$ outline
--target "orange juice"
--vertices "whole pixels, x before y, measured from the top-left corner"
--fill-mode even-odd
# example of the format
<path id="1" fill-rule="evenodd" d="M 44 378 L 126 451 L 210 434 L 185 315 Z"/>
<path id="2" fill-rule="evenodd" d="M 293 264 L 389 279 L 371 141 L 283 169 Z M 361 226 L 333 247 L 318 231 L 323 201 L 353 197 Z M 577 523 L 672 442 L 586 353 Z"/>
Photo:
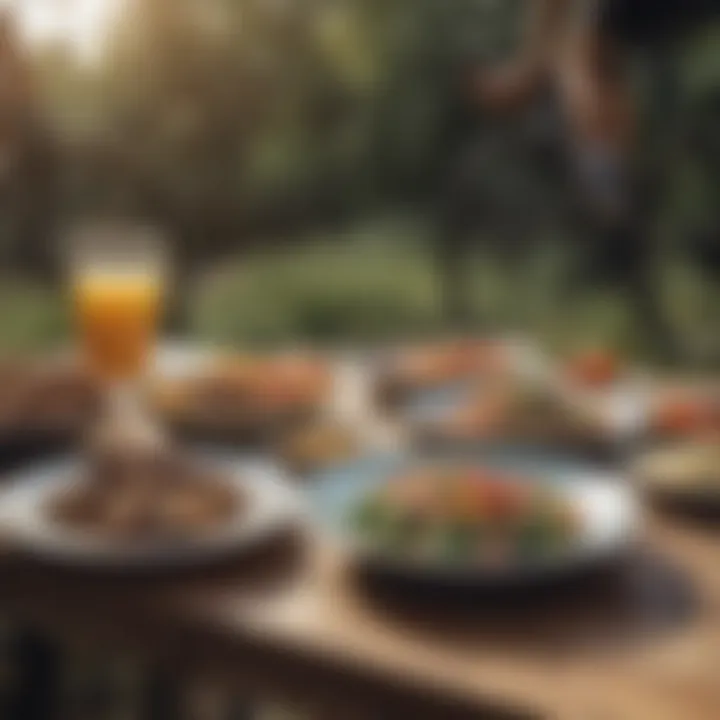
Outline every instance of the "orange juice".
<path id="1" fill-rule="evenodd" d="M 107 379 L 129 379 L 138 375 L 142 370 L 156 330 L 161 296 L 160 278 L 149 273 L 118 273 L 89 271 L 75 278 L 73 285 L 74 299 L 85 353 L 94 370 Z"/>

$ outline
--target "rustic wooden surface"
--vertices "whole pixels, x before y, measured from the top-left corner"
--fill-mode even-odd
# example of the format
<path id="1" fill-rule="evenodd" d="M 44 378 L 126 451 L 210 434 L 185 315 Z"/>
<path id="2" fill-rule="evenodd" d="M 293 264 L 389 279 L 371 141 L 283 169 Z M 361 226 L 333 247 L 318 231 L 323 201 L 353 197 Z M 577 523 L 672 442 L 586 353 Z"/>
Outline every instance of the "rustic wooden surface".
<path id="1" fill-rule="evenodd" d="M 326 542 L 305 536 L 288 536 L 259 552 L 201 572 L 123 576 L 57 569 L 8 554 L 0 561 L 0 608 L 76 640 L 84 634 L 97 641 L 149 652 L 181 671 L 221 676 L 234 687 L 261 696 L 293 700 L 330 711 L 333 717 L 506 717 L 544 716 L 570 719 L 667 720 L 717 720 L 720 709 L 720 531 L 658 517 L 650 519 L 644 545 L 629 562 L 559 586 L 524 593 L 520 598 L 441 594 L 400 586 L 356 572 Z"/>

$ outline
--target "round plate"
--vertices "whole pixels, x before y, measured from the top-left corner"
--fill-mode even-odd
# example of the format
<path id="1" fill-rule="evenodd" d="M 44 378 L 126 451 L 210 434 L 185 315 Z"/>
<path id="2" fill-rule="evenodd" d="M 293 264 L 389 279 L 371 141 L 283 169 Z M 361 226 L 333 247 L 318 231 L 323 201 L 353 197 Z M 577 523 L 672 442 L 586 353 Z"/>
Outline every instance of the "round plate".
<path id="1" fill-rule="evenodd" d="M 124 567 L 184 566 L 197 564 L 250 548 L 299 520 L 303 515 L 301 498 L 275 465 L 262 460 L 207 452 L 198 455 L 206 462 L 225 474 L 247 496 L 247 503 L 234 519 L 224 525 L 216 532 L 194 540 L 154 543 L 132 543 L 100 539 L 92 534 L 67 528 L 49 518 L 44 509 L 49 500 L 73 484 L 78 475 L 80 463 L 77 458 L 47 463 L 17 472 L 9 478 L 9 484 L 0 490 L 0 533 L 18 549 L 52 561 L 67 564 Z"/>
<path id="2" fill-rule="evenodd" d="M 632 545 L 639 518 L 639 505 L 632 488 L 619 477 L 597 469 L 541 455 L 524 456 L 497 451 L 480 454 L 476 452 L 444 454 L 425 459 L 408 455 L 388 455 L 365 459 L 322 474 L 309 485 L 313 511 L 317 520 L 330 531 L 352 556 L 374 568 L 413 578 L 442 582 L 467 582 L 497 586 L 518 584 L 558 576 L 606 561 L 623 554 Z M 393 476 L 412 466 L 420 467 L 449 462 L 467 464 L 515 472 L 533 482 L 552 483 L 579 509 L 583 528 L 577 540 L 566 550 L 542 561 L 497 567 L 490 567 L 477 564 L 451 564 L 429 559 L 413 559 L 372 549 L 359 538 L 349 526 L 347 519 L 351 510 L 367 493 Z"/>

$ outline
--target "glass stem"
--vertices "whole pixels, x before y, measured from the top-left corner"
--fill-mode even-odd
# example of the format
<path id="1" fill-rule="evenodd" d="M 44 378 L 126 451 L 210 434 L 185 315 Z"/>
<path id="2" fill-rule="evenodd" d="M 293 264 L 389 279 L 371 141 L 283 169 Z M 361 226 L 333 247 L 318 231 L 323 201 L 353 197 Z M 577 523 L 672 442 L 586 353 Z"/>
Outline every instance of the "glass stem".
<path id="1" fill-rule="evenodd" d="M 153 446 L 163 443 L 165 438 L 161 427 L 151 413 L 147 411 L 142 400 L 142 395 L 136 382 L 132 381 L 116 381 L 110 384 L 107 393 L 108 404 L 106 420 L 110 427 L 110 430 L 142 446 L 146 445 Z"/>
<path id="2" fill-rule="evenodd" d="M 133 423 L 143 415 L 137 389 L 134 383 L 127 381 L 114 381 L 110 386 L 107 393 L 108 405 L 108 413 L 112 420 L 124 423 Z"/>

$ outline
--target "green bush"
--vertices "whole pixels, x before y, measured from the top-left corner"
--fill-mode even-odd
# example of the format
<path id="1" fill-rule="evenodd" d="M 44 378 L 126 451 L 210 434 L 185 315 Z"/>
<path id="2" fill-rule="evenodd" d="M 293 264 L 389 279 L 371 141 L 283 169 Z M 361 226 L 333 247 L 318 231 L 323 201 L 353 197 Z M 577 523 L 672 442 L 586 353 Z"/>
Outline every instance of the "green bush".
<path id="1" fill-rule="evenodd" d="M 345 245 L 315 244 L 269 257 L 256 258 L 208 276 L 199 285 L 191 319 L 192 330 L 202 337 L 228 344 L 246 342 L 280 342 L 295 338 L 323 342 L 385 339 L 400 333 L 418 333 L 440 327 L 441 318 L 433 272 L 428 258 L 416 249 L 401 245 L 392 247 L 361 242 Z"/>
<path id="2" fill-rule="evenodd" d="M 16 280 L 5 280 L 0 283 L 0 351 L 4 352 L 41 350 L 60 343 L 67 339 L 69 322 L 66 302 L 59 292 L 37 285 Z"/>

